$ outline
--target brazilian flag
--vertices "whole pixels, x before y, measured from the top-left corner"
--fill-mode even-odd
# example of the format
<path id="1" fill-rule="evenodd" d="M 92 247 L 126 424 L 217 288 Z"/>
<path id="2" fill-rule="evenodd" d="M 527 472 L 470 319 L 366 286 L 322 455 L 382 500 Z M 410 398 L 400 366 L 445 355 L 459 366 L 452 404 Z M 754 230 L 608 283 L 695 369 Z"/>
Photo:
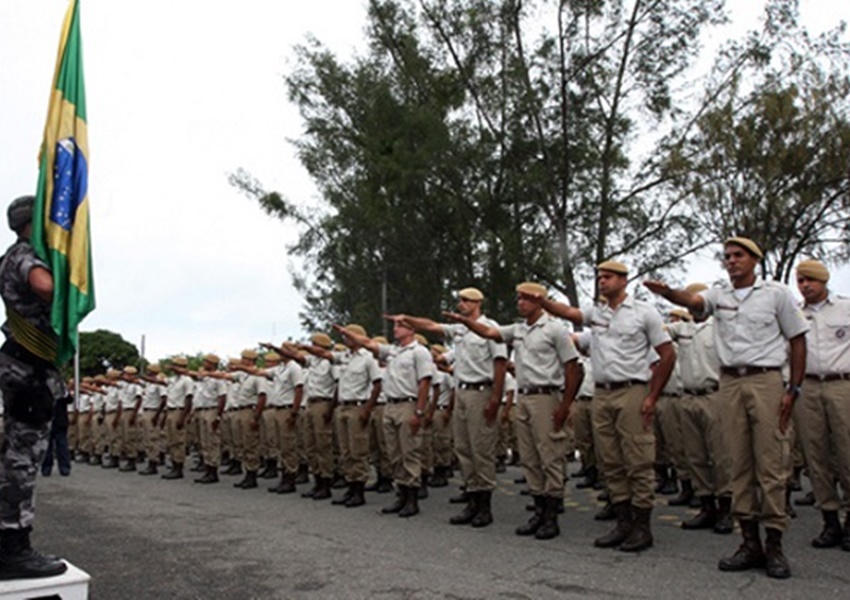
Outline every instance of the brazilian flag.
<path id="1" fill-rule="evenodd" d="M 79 0 L 71 0 L 63 24 L 40 156 L 40 169 L 33 217 L 31 241 L 38 256 L 50 265 L 54 281 L 54 293 L 52 307 L 52 326 L 58 337 L 58 344 L 53 359 L 56 364 L 65 364 L 73 355 L 77 340 L 77 326 L 95 306 L 89 220 L 88 173 L 89 151 L 87 136 L 87 119 L 81 45 Z"/>

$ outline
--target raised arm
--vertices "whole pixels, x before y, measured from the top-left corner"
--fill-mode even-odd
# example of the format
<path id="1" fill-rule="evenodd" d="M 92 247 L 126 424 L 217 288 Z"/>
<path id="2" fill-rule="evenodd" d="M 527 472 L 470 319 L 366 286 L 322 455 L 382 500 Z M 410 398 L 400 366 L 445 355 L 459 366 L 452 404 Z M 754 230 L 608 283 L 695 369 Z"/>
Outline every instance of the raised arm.
<path id="1" fill-rule="evenodd" d="M 499 342 L 504 342 L 498 329 L 455 312 L 444 311 L 442 314 L 447 320 L 463 324 L 474 333 L 481 337 Z"/>
<path id="2" fill-rule="evenodd" d="M 648 280 L 643 282 L 643 285 L 653 293 L 662 297 L 674 304 L 687 308 L 696 314 L 704 313 L 705 308 L 705 302 L 703 297 L 698 294 L 693 294 L 682 289 L 674 289 L 664 282 L 655 280 Z"/>

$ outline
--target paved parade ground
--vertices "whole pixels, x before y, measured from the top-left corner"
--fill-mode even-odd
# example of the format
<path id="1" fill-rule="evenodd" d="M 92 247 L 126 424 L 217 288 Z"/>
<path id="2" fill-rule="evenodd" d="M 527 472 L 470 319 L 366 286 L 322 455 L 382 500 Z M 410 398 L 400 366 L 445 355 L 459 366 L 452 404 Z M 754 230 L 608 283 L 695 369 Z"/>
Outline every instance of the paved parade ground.
<path id="1" fill-rule="evenodd" d="M 736 548 L 740 537 L 680 530 L 680 519 L 697 511 L 659 506 L 652 516 L 656 547 L 638 555 L 593 548 L 592 541 L 611 526 L 593 520 L 596 492 L 575 489 L 570 481 L 559 539 L 542 541 L 514 536 L 513 529 L 528 518 L 520 485 L 512 483 L 521 471 L 509 466 L 494 496 L 495 524 L 479 530 L 446 522 L 460 508 L 446 501 L 458 488 L 432 489 L 430 499 L 420 502 L 421 514 L 406 520 L 378 511 L 392 499 L 387 495 L 367 494 L 367 505 L 353 510 L 292 495 L 282 496 L 265 492 L 273 482 L 265 479 L 258 490 L 233 489 L 234 477 L 222 477 L 222 482 L 208 487 L 192 484 L 192 477 L 175 482 L 76 464 L 71 477 L 38 478 L 38 512 L 33 541 L 38 549 L 63 556 L 92 576 L 91 597 L 97 600 L 211 598 L 242 600 L 250 598 L 474 599 L 619 598 L 625 597 L 694 599 L 699 598 L 847 598 L 850 590 L 850 554 L 837 549 L 814 550 L 808 541 L 820 531 L 819 512 L 803 506 L 784 541 L 794 577 L 785 581 L 769 580 L 763 572 L 720 573 L 716 561 Z"/>

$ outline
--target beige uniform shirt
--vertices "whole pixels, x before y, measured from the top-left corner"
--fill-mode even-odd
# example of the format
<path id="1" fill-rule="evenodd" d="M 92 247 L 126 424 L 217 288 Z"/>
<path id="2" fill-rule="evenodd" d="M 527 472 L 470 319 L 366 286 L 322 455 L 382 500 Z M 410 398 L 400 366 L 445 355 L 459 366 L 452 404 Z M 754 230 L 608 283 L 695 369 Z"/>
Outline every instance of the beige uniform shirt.
<path id="1" fill-rule="evenodd" d="M 678 344 L 677 361 L 683 386 L 686 392 L 693 391 L 703 391 L 708 389 L 715 388 L 719 385 L 719 373 L 720 365 L 715 342 L 714 319 L 710 317 L 707 321 L 700 323 L 685 321 L 668 324 L 668 332 Z"/>
<path id="2" fill-rule="evenodd" d="M 120 388 L 116 386 L 108 386 L 106 389 L 106 393 L 104 396 L 104 409 L 108 412 L 112 412 L 118 410 L 120 403 Z"/>
<path id="3" fill-rule="evenodd" d="M 345 368 L 341 370 L 338 385 L 338 401 L 368 400 L 371 395 L 374 382 L 379 381 L 382 376 L 377 362 L 372 353 L 364 348 L 360 348 L 355 352 L 333 353 L 335 361 L 345 362 Z"/>
<path id="4" fill-rule="evenodd" d="M 672 340 L 664 330 L 661 316 L 654 306 L 646 302 L 628 296 L 614 311 L 606 304 L 601 304 L 583 312 L 585 325 L 590 327 L 592 336 L 591 347 L 591 358 L 595 383 L 615 383 L 633 380 L 646 382 L 650 380 L 650 350 Z"/>
<path id="5" fill-rule="evenodd" d="M 290 407 L 294 405 L 296 387 L 304 385 L 304 373 L 300 364 L 293 360 L 291 360 L 286 363 L 279 365 L 271 370 L 272 377 L 271 382 L 271 386 L 267 400 L 267 406 L 280 407 Z"/>
<path id="6" fill-rule="evenodd" d="M 393 345 L 380 345 L 380 358 L 387 361 L 383 384 L 384 390 L 387 398 L 416 398 L 418 394 L 418 384 L 423 379 L 432 378 L 435 370 L 432 358 L 428 350 L 415 341 L 405 346 Z"/>
<path id="7" fill-rule="evenodd" d="M 268 394 L 270 387 L 267 378 L 239 371 L 233 373 L 234 379 L 237 385 L 234 391 L 234 408 L 238 408 L 253 407 L 257 405 L 260 394 Z"/>
<path id="8" fill-rule="evenodd" d="M 453 359 L 454 375 L 459 382 L 472 384 L 490 382 L 494 380 L 494 361 L 498 358 L 507 358 L 507 349 L 505 344 L 482 338 L 461 324 L 441 324 L 444 338 L 451 341 L 454 347 L 452 354 Z M 491 327 L 498 327 L 496 322 L 482 315 L 476 321 Z"/>
<path id="9" fill-rule="evenodd" d="M 766 367 L 782 367 L 786 362 L 788 351 L 787 341 L 808 331 L 808 325 L 801 313 L 795 306 L 789 289 L 780 283 L 756 278 L 754 286 L 743 300 L 738 299 L 731 285 L 714 287 L 701 293 L 705 302 L 705 313 L 715 317 L 715 341 L 720 364 L 726 367 L 751 366 Z"/>
<path id="10" fill-rule="evenodd" d="M 131 410 L 135 408 L 137 399 L 141 397 L 143 393 L 142 387 L 138 383 L 122 382 L 123 384 L 120 389 L 120 401 L 123 409 Z"/>
<path id="11" fill-rule="evenodd" d="M 205 377 L 200 380 L 196 387 L 196 394 L 193 399 L 193 406 L 197 409 L 217 408 L 218 404 L 218 400 L 220 396 L 226 395 L 226 388 L 224 380 L 217 379 L 210 377 Z"/>
<path id="12" fill-rule="evenodd" d="M 807 334 L 807 357 L 806 370 L 807 374 L 822 376 L 830 374 L 850 374 L 850 299 L 840 297 L 830 294 L 818 308 L 806 304 L 802 310 L 804 317 L 809 323 L 810 328 Z"/>
<path id="13" fill-rule="evenodd" d="M 166 395 L 166 386 L 146 382 L 144 386 L 142 406 L 142 410 L 157 410 L 160 405 L 162 397 Z"/>
<path id="14" fill-rule="evenodd" d="M 580 355 L 579 359 L 584 369 L 584 377 L 578 392 L 577 397 L 582 398 L 593 398 L 595 391 L 595 383 L 593 375 L 593 369 L 590 357 Z"/>
<path id="15" fill-rule="evenodd" d="M 309 376 L 306 381 L 306 398 L 312 398 L 316 397 L 323 398 L 333 398 L 336 390 L 338 371 L 334 367 L 331 361 L 311 355 L 307 357 L 307 367 L 309 370 Z"/>
<path id="16" fill-rule="evenodd" d="M 194 391 L 194 382 L 188 375 L 180 375 L 169 380 L 166 388 L 167 404 L 167 409 L 180 409 L 185 408 L 186 398 L 193 395 Z"/>
<path id="17" fill-rule="evenodd" d="M 516 378 L 519 389 L 538 387 L 564 387 L 564 364 L 577 358 L 578 354 L 573 344 L 566 326 L 561 322 L 544 313 L 536 322 L 530 325 L 526 321 L 497 327 L 504 342 L 513 346 Z"/>

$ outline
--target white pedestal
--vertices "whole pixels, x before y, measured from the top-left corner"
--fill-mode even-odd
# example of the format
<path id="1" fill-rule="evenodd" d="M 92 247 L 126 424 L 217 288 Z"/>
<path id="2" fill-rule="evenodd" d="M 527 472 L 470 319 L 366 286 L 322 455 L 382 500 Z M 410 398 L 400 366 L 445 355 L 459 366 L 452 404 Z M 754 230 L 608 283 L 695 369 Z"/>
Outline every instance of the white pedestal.
<path id="1" fill-rule="evenodd" d="M 87 600 L 90 576 L 67 561 L 65 561 L 68 566 L 68 570 L 60 576 L 36 579 L 24 579 L 5 581 L 0 581 L 0 600 Z"/>

